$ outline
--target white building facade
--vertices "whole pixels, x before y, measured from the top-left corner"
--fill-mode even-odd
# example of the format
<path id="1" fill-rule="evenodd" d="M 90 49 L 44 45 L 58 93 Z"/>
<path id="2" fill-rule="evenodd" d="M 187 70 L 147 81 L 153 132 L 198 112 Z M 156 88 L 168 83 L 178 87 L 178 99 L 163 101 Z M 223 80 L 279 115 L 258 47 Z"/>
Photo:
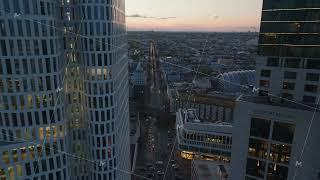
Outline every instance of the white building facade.
<path id="1" fill-rule="evenodd" d="M 177 142 L 182 157 L 186 159 L 200 158 L 201 159 L 208 159 L 216 161 L 230 162 L 231 153 L 232 137 L 232 125 L 227 123 L 218 123 L 206 122 L 199 120 L 196 114 L 194 109 L 190 109 L 186 110 L 181 109 L 177 112 L 176 117 Z"/>
<path id="2" fill-rule="evenodd" d="M 233 111 L 235 103 L 235 96 L 230 96 L 221 94 L 221 95 L 194 94 L 189 97 L 187 93 L 182 93 L 176 91 L 170 94 L 170 110 L 173 112 L 177 112 L 181 108 L 190 108 L 195 109 L 196 116 L 200 119 L 213 122 L 219 121 L 223 122 L 232 123 L 234 118 L 233 115 Z"/>

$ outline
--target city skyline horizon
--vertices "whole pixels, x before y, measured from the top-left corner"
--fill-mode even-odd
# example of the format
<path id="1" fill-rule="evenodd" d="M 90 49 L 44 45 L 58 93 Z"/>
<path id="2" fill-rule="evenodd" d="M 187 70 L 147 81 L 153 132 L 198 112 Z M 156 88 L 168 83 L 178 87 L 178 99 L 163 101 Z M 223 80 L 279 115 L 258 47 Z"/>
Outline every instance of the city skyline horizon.
<path id="1" fill-rule="evenodd" d="M 249 31 L 251 30 L 246 31 L 242 30 L 244 31 L 214 31 L 206 30 L 208 31 L 202 30 L 193 30 L 195 31 L 189 30 L 175 30 L 177 29 L 170 30 L 166 29 L 168 30 L 163 29 L 165 30 L 160 29 L 162 30 L 143 29 L 127 29 L 127 32 L 154 32 L 171 33 L 259 33 L 259 31 Z"/>
<path id="2" fill-rule="evenodd" d="M 135 2 L 126 0 L 126 22 L 129 31 L 133 29 L 146 30 L 156 29 L 162 31 L 212 31 L 231 32 L 235 31 L 239 32 L 254 31 L 258 31 L 260 27 L 262 0 L 252 2 L 248 2 L 248 0 L 241 0 L 236 2 L 228 1 L 222 2 L 214 0 L 204 0 L 200 3 L 195 0 L 190 0 L 186 2 L 183 0 L 173 0 L 175 1 L 164 0 L 160 2 L 156 1 L 136 0 Z"/>

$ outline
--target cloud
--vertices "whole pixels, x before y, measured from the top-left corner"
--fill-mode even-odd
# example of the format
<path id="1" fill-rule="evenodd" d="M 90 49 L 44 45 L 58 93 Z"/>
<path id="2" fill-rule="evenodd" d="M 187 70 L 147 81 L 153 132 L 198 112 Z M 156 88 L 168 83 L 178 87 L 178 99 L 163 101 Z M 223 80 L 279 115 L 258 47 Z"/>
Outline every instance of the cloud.
<path id="1" fill-rule="evenodd" d="M 132 18 L 137 18 L 148 19 L 152 19 L 165 20 L 170 19 L 174 19 L 177 17 L 158 17 L 148 16 L 137 14 L 131 14 L 133 15 L 128 15 L 125 17 Z"/>
<path id="2" fill-rule="evenodd" d="M 216 20 L 220 17 L 218 15 L 214 14 L 212 15 L 209 16 L 209 17 L 214 20 Z"/>

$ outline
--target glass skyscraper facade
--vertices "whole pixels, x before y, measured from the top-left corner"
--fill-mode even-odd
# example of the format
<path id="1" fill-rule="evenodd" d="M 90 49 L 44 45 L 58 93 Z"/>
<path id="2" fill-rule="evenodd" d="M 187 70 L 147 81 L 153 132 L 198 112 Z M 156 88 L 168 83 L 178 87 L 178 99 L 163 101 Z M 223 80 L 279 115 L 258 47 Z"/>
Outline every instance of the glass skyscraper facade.
<path id="1" fill-rule="evenodd" d="M 320 176 L 320 165 L 318 152 L 320 148 L 317 142 L 320 135 L 318 131 L 320 113 L 318 108 L 320 89 L 319 83 L 320 71 L 320 1 L 316 0 L 264 0 L 262 12 L 258 49 L 258 56 L 256 60 L 257 86 L 259 90 L 259 96 L 240 97 L 236 105 L 234 116 L 240 119 L 234 123 L 231 165 L 232 167 L 232 178 L 251 180 L 292 180 L 304 179 L 317 180 Z"/>
<path id="2" fill-rule="evenodd" d="M 259 42 L 259 52 L 260 58 L 258 62 L 259 78 L 259 85 L 261 89 L 261 94 L 266 94 L 270 93 L 281 96 L 286 99 L 299 101 L 309 104 L 316 104 L 316 96 L 319 91 L 318 87 L 320 64 L 320 25 L 319 21 L 320 15 L 320 2 L 315 0 L 265 0 L 263 4 L 260 35 Z"/>
<path id="3" fill-rule="evenodd" d="M 124 0 L 45 0 L 0 0 L 0 8 L 0 151 L 0 179 L 130 179 L 130 175 L 122 172 L 130 172 L 129 126 L 127 54 Z"/>

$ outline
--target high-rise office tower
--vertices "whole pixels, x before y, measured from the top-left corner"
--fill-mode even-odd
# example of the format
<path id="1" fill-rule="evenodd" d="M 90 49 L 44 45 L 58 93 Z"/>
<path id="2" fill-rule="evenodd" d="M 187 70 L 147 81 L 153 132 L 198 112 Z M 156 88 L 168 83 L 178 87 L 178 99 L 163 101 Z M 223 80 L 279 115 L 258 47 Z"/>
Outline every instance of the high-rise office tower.
<path id="1" fill-rule="evenodd" d="M 1 9 L 0 14 L 0 92 L 0 127 L 1 131 L 0 138 L 0 158 L 0 175 L 2 179 L 31 179 L 34 177 L 40 179 L 62 179 L 68 177 L 66 159 L 67 155 L 61 152 L 66 151 L 67 139 L 65 108 L 63 88 L 64 67 L 64 63 L 61 31 L 49 27 L 60 25 L 60 20 L 57 8 L 58 6 L 58 1 L 52 0 L 47 1 L 1 0 L 0 5 Z"/>
<path id="2" fill-rule="evenodd" d="M 0 142 L 0 179 L 126 179 L 130 179 L 130 175 L 125 172 L 130 172 L 129 141 L 128 85 L 127 68 L 125 19 L 124 0 L 113 1 L 109 0 L 77 0 L 73 1 L 65 0 L 60 1 L 52 0 L 0 0 L 0 8 Z"/>
<path id="3" fill-rule="evenodd" d="M 261 95 L 269 93 L 287 99 L 310 104 L 315 104 L 318 92 L 319 74 L 320 65 L 319 61 L 320 55 L 319 47 L 320 41 L 319 37 L 320 27 L 319 28 L 320 5 L 320 1 L 308 0 L 303 1 L 293 0 L 282 0 L 278 1 L 264 0 L 262 14 L 260 35 L 259 42 L 259 56 L 257 60 L 258 85 L 261 90 Z"/>
<path id="4" fill-rule="evenodd" d="M 320 157 L 319 153 L 320 147 L 318 141 L 320 134 L 318 129 L 320 125 L 319 98 L 320 91 L 319 87 L 320 65 L 320 26 L 319 22 L 320 12 L 320 0 L 264 0 L 263 5 L 259 46 L 259 56 L 256 61 L 258 78 L 257 85 L 260 89 L 259 97 L 240 97 L 236 104 L 234 117 L 237 117 L 234 124 L 232 154 L 231 162 L 232 166 L 232 178 L 237 179 L 298 180 L 302 179 L 315 180 L 320 179 Z"/>

